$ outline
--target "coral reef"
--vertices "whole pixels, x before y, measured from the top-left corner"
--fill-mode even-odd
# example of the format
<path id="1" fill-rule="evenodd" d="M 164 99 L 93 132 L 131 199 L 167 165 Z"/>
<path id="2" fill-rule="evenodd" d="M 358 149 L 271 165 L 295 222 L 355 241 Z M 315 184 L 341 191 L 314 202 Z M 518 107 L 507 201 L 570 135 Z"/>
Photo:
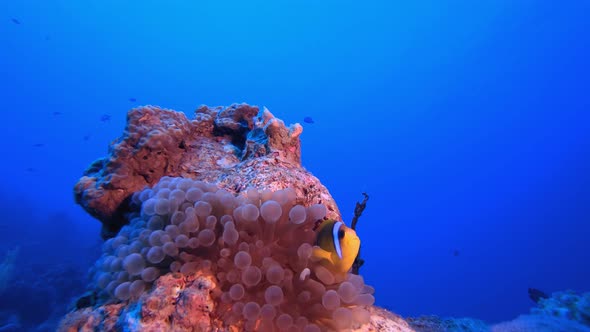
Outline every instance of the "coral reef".
<path id="1" fill-rule="evenodd" d="M 420 316 L 422 317 L 408 318 L 407 321 L 412 328 L 417 332 L 488 332 L 489 328 L 484 321 L 468 318 L 441 318 L 437 316 Z"/>
<path id="2" fill-rule="evenodd" d="M 442 318 L 435 316 L 425 316 L 414 318 L 408 318 L 407 321 L 413 330 L 417 332 L 520 332 L 590 332 L 589 308 L 590 293 L 579 294 L 571 291 L 553 293 L 551 297 L 540 299 L 536 306 L 530 310 L 530 314 L 519 316 L 512 320 L 492 325 L 488 325 L 480 320 L 469 318 Z"/>
<path id="3" fill-rule="evenodd" d="M 75 308 L 61 320 L 58 331 L 338 331 L 510 331 L 590 331 L 590 293 L 581 295 L 571 292 L 555 293 L 551 298 L 542 298 L 529 315 L 520 316 L 514 320 L 490 326 L 479 320 L 467 318 L 441 318 L 430 316 L 404 319 L 384 309 L 374 306 L 373 288 L 365 284 L 361 276 L 336 269 L 332 262 L 314 255 L 318 224 L 327 219 L 341 220 L 340 213 L 328 190 L 311 174 L 301 167 L 299 136 L 303 130 L 298 124 L 288 127 L 268 111 L 244 104 L 226 107 L 200 107 L 191 121 L 182 113 L 151 106 L 137 108 L 129 111 L 124 135 L 111 144 L 108 157 L 98 160 L 86 170 L 74 189 L 76 201 L 102 223 L 103 253 L 92 269 L 91 291 L 79 297 Z M 19 329 L 18 318 L 5 316 L 0 329 Z M 367 195 L 355 210 L 355 222 L 361 214 L 367 199 Z M 356 273 L 363 261 L 358 259 L 352 268 Z"/>
<path id="4" fill-rule="evenodd" d="M 182 113 L 150 106 L 133 109 L 128 113 L 125 134 L 111 144 L 110 156 L 92 163 L 75 187 L 75 196 L 78 203 L 103 223 L 103 255 L 93 267 L 93 295 L 83 297 L 78 303 L 80 307 L 62 319 L 59 330 L 72 331 L 81 329 L 141 331 L 265 331 L 384 330 L 411 331 L 409 325 L 399 317 L 373 306 L 373 288 L 364 284 L 362 276 L 334 269 L 328 262 L 313 255 L 317 224 L 326 219 L 342 219 L 337 206 L 326 188 L 300 165 L 300 124 L 287 127 L 267 110 L 242 104 L 228 107 L 200 107 L 190 122 Z"/>
<path id="5" fill-rule="evenodd" d="M 491 327 L 492 332 L 541 331 L 560 331 L 583 332 L 590 332 L 590 293 L 579 294 L 573 291 L 565 291 L 563 292 L 555 292 L 550 297 L 540 299 L 537 306 L 531 310 L 530 315 L 522 315 L 511 321 L 498 324 Z"/>
<path id="6" fill-rule="evenodd" d="M 493 332 L 560 332 L 564 331 L 571 332 L 590 332 L 590 327 L 583 325 L 578 322 L 561 317 L 555 317 L 544 315 L 522 315 L 511 321 L 501 323 L 491 326 L 490 331 Z"/>
<path id="7" fill-rule="evenodd" d="M 4 259 L 0 265 L 0 295 L 7 287 L 9 282 L 13 277 L 15 266 L 15 262 L 19 251 L 19 247 L 15 248 L 6 252 Z"/>
<path id="8" fill-rule="evenodd" d="M 108 157 L 97 160 L 86 170 L 74 189 L 76 201 L 93 216 L 103 223 L 103 238 L 113 237 L 128 220 L 125 215 L 129 210 L 128 202 L 131 195 L 147 186 L 153 186 L 163 176 L 178 176 L 214 183 L 221 188 L 233 193 L 239 193 L 249 188 L 276 190 L 289 187 L 294 189 L 305 206 L 318 203 L 326 204 L 329 218 L 340 219 L 340 213 L 328 190 L 314 177 L 300 166 L 300 135 L 303 128 L 298 124 L 287 127 L 267 110 L 259 111 L 258 107 L 241 104 L 235 104 L 228 107 L 201 107 L 196 110 L 194 119 L 188 120 L 184 113 L 152 106 L 148 106 L 132 109 L 127 115 L 127 124 L 124 134 L 111 144 Z"/>
<path id="9" fill-rule="evenodd" d="M 540 300 L 537 308 L 532 308 L 531 313 L 535 315 L 543 315 L 556 317 L 560 317 L 580 322 L 581 323 L 590 326 L 590 292 L 582 294 L 579 294 L 573 291 L 555 292 L 551 297 Z"/>
<path id="10" fill-rule="evenodd" d="M 0 253 L 10 253 L 6 257 L 0 256 L 0 261 L 9 262 L 12 277 L 8 281 L 8 285 L 0 294 L 0 331 L 15 331 L 46 332 L 55 331 L 58 323 L 71 308 L 72 301 L 85 291 L 88 281 L 88 269 L 100 255 L 101 242 L 96 233 L 76 227 L 76 221 L 63 211 L 57 211 L 39 214 L 38 202 L 16 193 L 8 188 L 1 188 L 0 193 L 0 213 L 3 217 L 0 235 Z M 18 256 L 15 249 L 18 248 Z"/>

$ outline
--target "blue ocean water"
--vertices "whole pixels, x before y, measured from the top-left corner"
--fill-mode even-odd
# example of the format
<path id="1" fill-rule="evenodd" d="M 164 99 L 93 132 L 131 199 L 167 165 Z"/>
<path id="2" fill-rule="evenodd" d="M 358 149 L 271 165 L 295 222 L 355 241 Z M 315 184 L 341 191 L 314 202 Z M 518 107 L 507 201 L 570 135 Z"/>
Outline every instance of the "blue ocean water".
<path id="1" fill-rule="evenodd" d="M 13 274 L 0 297 L 0 326 L 16 321 L 27 329 L 44 323 L 50 328 L 74 296 L 84 291 L 86 269 L 99 256 L 99 224 L 74 203 L 72 188 L 84 169 L 94 160 L 107 154 L 108 143 L 122 134 L 128 109 L 149 103 L 189 113 L 201 104 L 220 105 L 242 102 L 268 107 L 278 118 L 304 124 L 302 139 L 303 164 L 329 188 L 348 223 L 363 191 L 371 196 L 359 223 L 365 280 L 376 288 L 376 303 L 406 317 L 428 314 L 477 317 L 489 322 L 505 321 L 529 310 L 528 286 L 550 292 L 567 289 L 590 291 L 590 26 L 588 1 L 412 1 L 204 1 L 25 0 L 0 2 L 0 78 L 2 171 L 0 175 L 0 262 L 14 253 Z"/>

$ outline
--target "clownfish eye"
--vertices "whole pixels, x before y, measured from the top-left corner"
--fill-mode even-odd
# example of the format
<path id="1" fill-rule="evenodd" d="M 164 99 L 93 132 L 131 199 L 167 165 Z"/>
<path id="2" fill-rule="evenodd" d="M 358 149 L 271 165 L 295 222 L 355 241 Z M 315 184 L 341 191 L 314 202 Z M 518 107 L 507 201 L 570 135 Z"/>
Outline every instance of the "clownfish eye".
<path id="1" fill-rule="evenodd" d="M 343 230 L 339 230 L 338 233 L 338 238 L 340 239 L 344 238 L 345 234 L 345 231 Z"/>

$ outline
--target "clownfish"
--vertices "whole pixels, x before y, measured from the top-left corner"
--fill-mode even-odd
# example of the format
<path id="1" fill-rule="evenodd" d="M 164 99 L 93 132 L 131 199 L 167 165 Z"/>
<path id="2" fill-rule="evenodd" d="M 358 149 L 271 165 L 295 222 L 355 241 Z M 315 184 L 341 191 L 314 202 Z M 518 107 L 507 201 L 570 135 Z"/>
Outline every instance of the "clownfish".
<path id="1" fill-rule="evenodd" d="M 360 248 L 360 240 L 355 231 L 347 226 L 341 221 L 329 220 L 325 220 L 318 226 L 315 245 L 312 250 L 312 256 L 327 261 L 328 268 L 334 272 L 345 273 L 349 271 L 352 266 Z"/>

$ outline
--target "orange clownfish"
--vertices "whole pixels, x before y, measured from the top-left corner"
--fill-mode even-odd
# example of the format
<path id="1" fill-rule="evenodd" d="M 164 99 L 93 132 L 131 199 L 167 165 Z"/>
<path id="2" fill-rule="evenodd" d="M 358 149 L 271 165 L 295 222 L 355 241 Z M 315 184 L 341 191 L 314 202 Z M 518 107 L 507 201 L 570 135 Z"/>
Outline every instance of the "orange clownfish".
<path id="1" fill-rule="evenodd" d="M 347 226 L 341 221 L 329 220 L 325 220 L 318 227 L 315 245 L 312 250 L 312 256 L 328 261 L 327 267 L 334 272 L 345 273 L 349 271 L 352 266 L 354 261 L 358 254 L 360 247 L 360 240 L 355 231 Z"/>

